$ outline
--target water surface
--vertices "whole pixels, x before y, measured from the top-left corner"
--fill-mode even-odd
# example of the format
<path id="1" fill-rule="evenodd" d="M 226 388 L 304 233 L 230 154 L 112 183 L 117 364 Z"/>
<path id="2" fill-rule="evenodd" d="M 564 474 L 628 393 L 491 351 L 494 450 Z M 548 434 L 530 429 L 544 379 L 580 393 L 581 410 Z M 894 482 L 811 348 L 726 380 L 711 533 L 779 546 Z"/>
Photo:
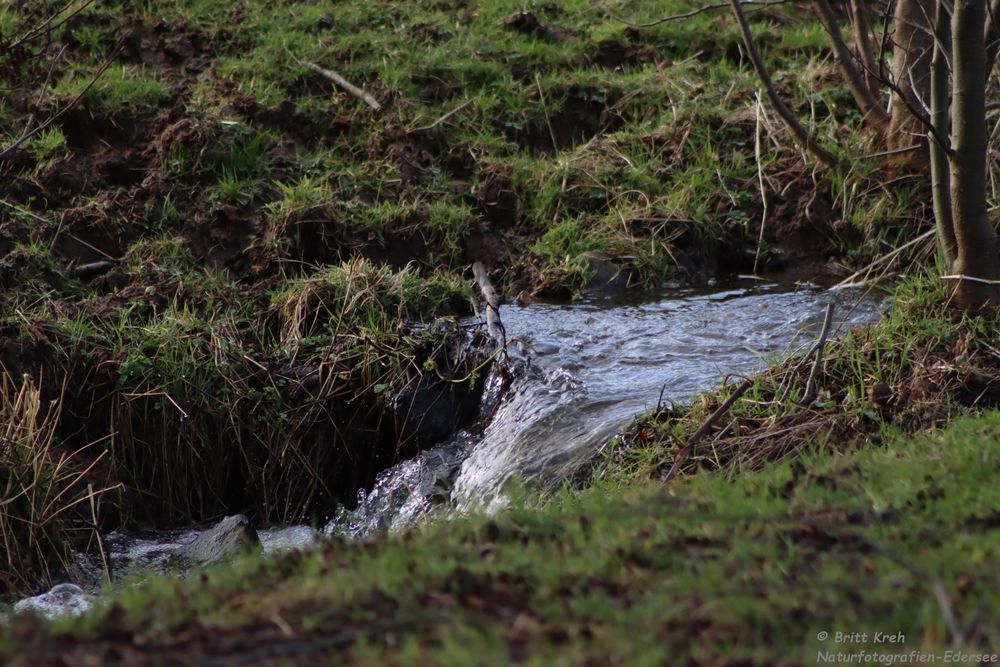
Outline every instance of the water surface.
<path id="1" fill-rule="evenodd" d="M 539 486 L 557 482 L 636 415 L 663 403 L 681 403 L 718 384 L 726 374 L 748 373 L 775 360 L 778 356 L 812 344 L 820 330 L 827 305 L 834 303 L 833 335 L 879 316 L 878 301 L 852 289 L 826 291 L 745 280 L 722 289 L 672 290 L 630 302 L 600 298 L 569 305 L 508 306 L 500 310 L 508 338 L 527 367 L 508 392 L 483 432 L 462 431 L 455 438 L 381 474 L 372 490 L 361 494 L 357 511 L 343 512 L 327 529 L 352 537 L 401 528 L 438 506 L 433 500 L 448 492 L 455 509 L 491 508 L 503 502 L 502 487 L 513 478 Z"/>

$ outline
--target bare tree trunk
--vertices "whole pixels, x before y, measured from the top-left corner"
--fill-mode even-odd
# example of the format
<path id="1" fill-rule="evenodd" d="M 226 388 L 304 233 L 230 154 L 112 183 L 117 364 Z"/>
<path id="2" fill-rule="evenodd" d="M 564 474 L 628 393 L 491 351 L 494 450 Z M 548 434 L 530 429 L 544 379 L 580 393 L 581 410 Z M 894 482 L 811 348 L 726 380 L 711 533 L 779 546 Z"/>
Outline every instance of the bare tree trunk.
<path id="1" fill-rule="evenodd" d="M 891 74 L 894 83 L 899 92 L 893 94 L 889 112 L 890 118 L 887 145 L 890 150 L 907 148 L 916 144 L 923 144 L 924 148 L 906 153 L 906 164 L 917 170 L 927 169 L 929 158 L 924 127 L 919 119 L 912 113 L 911 109 L 923 109 L 928 105 L 930 90 L 930 63 L 933 51 L 933 40 L 931 23 L 935 8 L 935 0 L 898 0 L 893 20 L 893 54 Z M 906 95 L 906 101 L 898 99 L 899 94 Z"/>
<path id="2" fill-rule="evenodd" d="M 938 2 L 934 21 L 935 43 L 931 68 L 931 112 L 930 119 L 936 134 L 929 139 L 933 204 L 939 246 L 948 266 L 956 259 L 956 241 L 953 227 L 950 188 L 949 146 L 942 145 L 941 140 L 949 136 L 950 121 L 949 112 L 949 79 L 951 48 L 950 18 L 944 2 Z"/>
<path id="3" fill-rule="evenodd" d="M 961 306 L 972 311 L 996 307 L 1000 302 L 1000 290 L 994 282 L 998 277 L 996 236 L 988 217 L 986 201 L 987 173 L 987 134 L 985 112 L 985 71 L 987 62 L 984 38 L 986 0 L 955 0 L 952 19 L 953 69 L 952 105 L 952 132 L 954 151 L 951 163 L 951 186 L 952 214 L 958 254 L 952 270 L 956 275 L 956 299 Z"/>
<path id="4" fill-rule="evenodd" d="M 850 90 L 863 115 L 865 122 L 878 132 L 880 136 L 884 136 L 889 126 L 889 118 L 872 92 L 862 73 L 855 64 L 851 53 L 843 39 L 840 26 L 828 0 L 814 0 L 819 17 L 828 35 L 831 46 Z"/>
<path id="5" fill-rule="evenodd" d="M 803 127 L 798 119 L 779 97 L 775 89 L 769 73 L 757 48 L 748 22 L 739 0 L 730 0 L 730 4 L 739 25 L 745 46 L 752 64 L 760 79 L 770 102 L 798 145 L 810 152 L 824 165 L 832 168 L 838 164 L 836 158 L 819 144 Z"/>
<path id="6" fill-rule="evenodd" d="M 871 10 L 866 0 L 851 0 L 851 8 L 854 27 L 854 40 L 864 71 L 864 78 L 872 95 L 878 100 L 881 96 L 881 88 L 879 82 L 880 65 L 876 59 L 876 53 L 872 37 Z"/>

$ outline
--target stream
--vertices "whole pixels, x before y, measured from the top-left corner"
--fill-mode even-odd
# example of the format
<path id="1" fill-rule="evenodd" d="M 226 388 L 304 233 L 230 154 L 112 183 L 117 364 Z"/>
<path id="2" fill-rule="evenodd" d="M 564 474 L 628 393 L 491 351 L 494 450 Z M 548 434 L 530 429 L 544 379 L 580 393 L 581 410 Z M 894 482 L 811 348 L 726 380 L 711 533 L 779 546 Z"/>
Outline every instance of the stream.
<path id="1" fill-rule="evenodd" d="M 875 320 L 883 307 L 856 289 L 818 290 L 746 279 L 706 289 L 673 289 L 637 297 L 595 297 L 569 305 L 506 306 L 500 311 L 514 362 L 523 369 L 498 401 L 499 379 L 488 380 L 483 409 L 493 412 L 486 429 L 460 431 L 447 441 L 380 473 L 372 489 L 360 491 L 356 509 L 341 509 L 320 532 L 354 539 L 401 530 L 419 520 L 474 510 L 494 511 L 505 505 L 504 487 L 513 480 L 541 490 L 558 484 L 636 415 L 664 404 L 682 403 L 717 384 L 726 374 L 745 373 L 764 366 L 786 352 L 811 346 L 820 330 L 826 305 L 835 302 L 832 335 L 842 334 L 851 326 Z M 113 566 L 126 570 L 162 570 L 169 550 L 197 538 L 197 530 L 141 535 L 112 534 L 106 537 Z M 99 586 L 63 584 L 45 594 L 18 602 L 14 610 L 31 610 L 49 617 L 88 609 Z M 318 535 L 305 525 L 258 531 L 264 552 L 309 546 Z M 80 557 L 82 570 L 97 566 Z"/>

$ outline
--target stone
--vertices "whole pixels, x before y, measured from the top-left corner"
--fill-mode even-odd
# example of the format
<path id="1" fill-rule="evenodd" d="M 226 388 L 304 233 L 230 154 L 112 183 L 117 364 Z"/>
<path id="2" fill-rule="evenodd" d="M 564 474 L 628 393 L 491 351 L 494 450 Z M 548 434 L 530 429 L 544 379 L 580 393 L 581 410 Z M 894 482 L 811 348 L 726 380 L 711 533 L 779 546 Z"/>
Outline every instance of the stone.
<path id="1" fill-rule="evenodd" d="M 32 597 L 21 600 L 14 605 L 14 612 L 19 613 L 33 613 L 48 619 L 53 619 L 63 616 L 78 616 L 91 608 L 95 598 L 75 584 L 63 583 L 55 586 L 48 592 Z"/>
<path id="2" fill-rule="evenodd" d="M 629 272 L 624 270 L 604 253 L 597 251 L 588 251 L 578 256 L 577 260 L 585 263 L 593 274 L 586 288 L 588 292 L 597 293 L 617 293 L 625 290 L 628 286 Z"/>
<path id="3" fill-rule="evenodd" d="M 257 533 L 246 515 L 239 514 L 226 517 L 210 529 L 197 535 L 194 540 L 177 548 L 169 557 L 169 565 L 177 567 L 207 565 L 227 560 L 238 554 L 249 552 L 258 547 L 260 543 Z"/>

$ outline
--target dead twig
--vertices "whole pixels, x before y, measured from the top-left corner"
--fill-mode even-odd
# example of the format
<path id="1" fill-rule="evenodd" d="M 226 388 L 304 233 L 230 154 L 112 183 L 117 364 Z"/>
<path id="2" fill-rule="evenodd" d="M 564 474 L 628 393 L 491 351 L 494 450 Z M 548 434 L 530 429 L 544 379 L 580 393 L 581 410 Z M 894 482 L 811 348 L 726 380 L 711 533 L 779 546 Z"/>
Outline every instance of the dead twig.
<path id="1" fill-rule="evenodd" d="M 854 158 L 856 160 L 868 160 L 884 158 L 912 152 L 922 149 L 922 145 L 918 144 L 890 150 L 881 151 L 876 153 L 861 155 Z"/>
<path id="2" fill-rule="evenodd" d="M 88 483 L 87 487 L 88 491 L 87 495 L 89 502 L 94 532 L 98 547 L 99 552 L 108 584 L 112 583 L 112 573 L 111 564 L 106 551 L 103 538 L 100 533 L 98 515 L 96 496 L 92 483 Z"/>
<path id="3" fill-rule="evenodd" d="M 731 408 L 735 403 L 755 382 L 748 378 L 740 385 L 736 389 L 682 445 L 678 452 L 670 469 L 662 479 L 663 483 L 667 484 L 674 479 L 685 462 L 689 459 L 695 445 L 702 440 L 709 431 Z"/>
<path id="4" fill-rule="evenodd" d="M 552 144 L 553 151 L 557 151 L 558 147 L 555 132 L 551 121 L 539 75 L 536 73 L 535 79 L 547 126 Z"/>
<path id="5" fill-rule="evenodd" d="M 805 393 L 798 403 L 801 406 L 806 406 L 814 401 L 818 393 L 816 382 L 820 367 L 822 366 L 825 346 L 827 339 L 829 335 L 834 311 L 834 303 L 830 302 L 827 306 L 822 327 L 819 338 L 814 348 L 810 353 L 815 355 L 814 362 L 807 380 Z"/>
<path id="6" fill-rule="evenodd" d="M 363 101 L 375 111 L 380 111 L 382 107 L 380 103 L 369 93 L 351 83 L 341 75 L 335 71 L 321 67 L 315 63 L 296 59 L 296 63 L 309 69 L 334 83 L 342 89 L 358 99 Z"/>
<path id="7" fill-rule="evenodd" d="M 452 118 L 456 114 L 468 106 L 474 100 L 470 99 L 449 111 L 430 124 L 422 127 L 415 128 L 413 131 L 427 131 L 436 127 L 441 124 L 446 122 Z"/>
<path id="8" fill-rule="evenodd" d="M 506 348 L 506 334 L 499 313 L 499 299 L 497 293 L 490 280 L 483 264 L 477 261 L 472 266 L 473 273 L 486 305 L 486 313 L 487 331 L 499 347 Z"/>
<path id="9" fill-rule="evenodd" d="M 849 276 L 835 285 L 835 287 L 841 287 L 852 284 L 854 280 L 863 275 L 866 277 L 865 282 L 867 281 L 867 277 L 875 267 L 895 257 L 908 248 L 913 246 L 931 237 L 936 233 L 936 229 L 932 229 L 878 258 L 862 269 Z"/>
<path id="10" fill-rule="evenodd" d="M 755 114 L 756 119 L 755 130 L 755 155 L 757 166 L 757 172 L 762 205 L 762 214 L 752 273 L 756 276 L 758 269 L 760 255 L 764 241 L 765 229 L 769 211 L 768 199 L 763 172 L 761 133 L 761 122 L 762 102 L 759 91 L 756 95 Z"/>

